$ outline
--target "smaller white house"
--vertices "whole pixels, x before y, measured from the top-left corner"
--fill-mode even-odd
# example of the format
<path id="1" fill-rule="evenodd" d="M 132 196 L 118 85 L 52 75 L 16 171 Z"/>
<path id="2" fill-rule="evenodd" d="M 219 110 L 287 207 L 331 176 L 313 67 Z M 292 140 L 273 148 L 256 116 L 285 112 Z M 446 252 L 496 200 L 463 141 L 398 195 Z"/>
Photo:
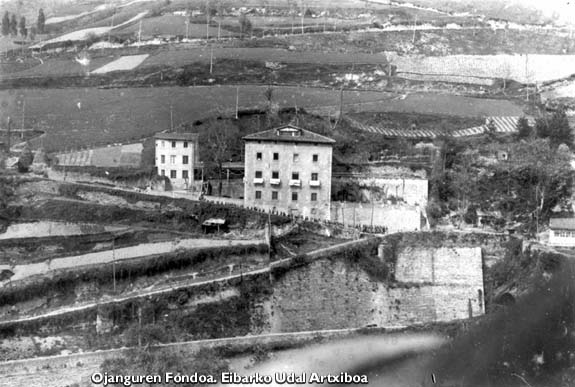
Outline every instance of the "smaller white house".
<path id="1" fill-rule="evenodd" d="M 549 245 L 553 246 L 562 247 L 575 247 L 575 218 L 551 218 L 549 226 L 550 229 L 549 234 Z"/>
<path id="2" fill-rule="evenodd" d="M 164 132 L 155 134 L 155 165 L 158 175 L 168 177 L 173 188 L 180 189 L 187 189 L 191 187 L 194 180 L 194 167 L 197 163 L 198 159 L 198 133 L 193 133 Z"/>

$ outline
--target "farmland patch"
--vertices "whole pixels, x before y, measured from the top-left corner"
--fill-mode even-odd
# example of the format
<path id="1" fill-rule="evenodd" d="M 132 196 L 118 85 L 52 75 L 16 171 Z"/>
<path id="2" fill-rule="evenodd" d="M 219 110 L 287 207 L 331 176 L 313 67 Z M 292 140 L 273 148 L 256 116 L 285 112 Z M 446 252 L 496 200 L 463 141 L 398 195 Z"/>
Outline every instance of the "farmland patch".
<path id="1" fill-rule="evenodd" d="M 174 36 L 181 36 L 191 38 L 205 38 L 208 33 L 210 37 L 218 36 L 218 28 L 213 26 L 206 27 L 205 24 L 190 23 L 186 25 L 184 16 L 172 15 L 164 15 L 160 16 L 143 19 L 141 23 L 141 34 L 142 38 L 146 38 L 163 35 Z M 139 34 L 140 30 L 140 24 L 134 24 L 114 32 L 117 34 Z M 239 34 L 223 29 L 220 30 L 220 36 L 225 38 L 237 36 Z"/>
<path id="2" fill-rule="evenodd" d="M 115 71 L 124 71 L 131 70 L 139 66 L 149 56 L 147 53 L 142 55 L 138 55 L 124 56 L 117 59 L 91 72 L 97 74 L 101 74 L 110 72 Z"/>
<path id="3" fill-rule="evenodd" d="M 422 56 L 401 56 L 395 55 L 389 59 L 398 66 L 398 73 L 411 72 L 436 76 L 453 76 L 468 77 L 472 80 L 484 78 L 501 78 L 512 79 L 523 83 L 544 82 L 568 77 L 575 73 L 575 55 L 461 55 L 426 57 Z"/>
<path id="4" fill-rule="evenodd" d="M 58 164 L 62 166 L 84 166 L 107 167 L 132 167 L 137 168 L 141 166 L 143 146 L 140 142 L 139 144 L 117 145 L 87 150 L 62 153 L 55 155 L 58 160 Z"/>

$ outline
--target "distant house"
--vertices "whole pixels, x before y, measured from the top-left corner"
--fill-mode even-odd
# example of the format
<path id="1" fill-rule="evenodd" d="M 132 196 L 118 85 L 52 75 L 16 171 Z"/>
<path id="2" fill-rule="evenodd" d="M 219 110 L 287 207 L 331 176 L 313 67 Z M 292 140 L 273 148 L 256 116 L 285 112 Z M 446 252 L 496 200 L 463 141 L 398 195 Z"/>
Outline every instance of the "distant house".
<path id="1" fill-rule="evenodd" d="M 499 222 L 503 221 L 503 217 L 500 211 L 484 211 L 480 209 L 476 209 L 477 223 L 477 227 L 494 226 Z"/>
<path id="2" fill-rule="evenodd" d="M 168 177 L 173 188 L 180 189 L 187 189 L 191 188 L 194 178 L 194 167 L 198 160 L 198 133 L 191 133 L 166 132 L 162 133 L 158 133 L 154 136 L 155 140 L 155 165 L 158 175 Z"/>
<path id="3" fill-rule="evenodd" d="M 554 246 L 571 247 L 575 247 L 575 218 L 551 218 L 549 226 L 550 227 L 549 238 L 549 245 Z"/>
<path id="4" fill-rule="evenodd" d="M 293 215 L 325 220 L 330 220 L 331 179 L 332 169 L 332 148 L 335 140 L 292 125 L 286 125 L 281 127 L 245 136 L 245 159 L 244 204 L 248 207 L 256 207 L 267 211 L 272 210 Z"/>

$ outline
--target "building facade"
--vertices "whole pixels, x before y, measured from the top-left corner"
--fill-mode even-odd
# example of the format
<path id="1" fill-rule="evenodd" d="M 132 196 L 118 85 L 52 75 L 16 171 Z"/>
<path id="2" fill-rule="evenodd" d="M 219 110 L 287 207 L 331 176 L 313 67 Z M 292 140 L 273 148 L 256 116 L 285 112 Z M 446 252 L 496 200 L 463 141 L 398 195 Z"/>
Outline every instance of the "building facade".
<path id="1" fill-rule="evenodd" d="M 562 247 L 575 247 L 575 218 L 551 218 L 549 226 L 549 245 L 553 246 Z"/>
<path id="2" fill-rule="evenodd" d="M 307 217 L 317 219 L 330 220 L 330 212 L 332 159 L 332 148 L 335 140 L 292 125 L 287 125 L 281 127 L 245 136 L 245 157 L 244 202 L 246 207 L 256 207 L 268 211 L 284 212 L 290 215 Z"/>
<path id="3" fill-rule="evenodd" d="M 169 177 L 172 188 L 181 189 L 187 189 L 191 188 L 194 180 L 194 167 L 198 160 L 198 135 L 195 133 L 188 133 L 164 132 L 155 135 L 155 165 L 158 175 Z"/>

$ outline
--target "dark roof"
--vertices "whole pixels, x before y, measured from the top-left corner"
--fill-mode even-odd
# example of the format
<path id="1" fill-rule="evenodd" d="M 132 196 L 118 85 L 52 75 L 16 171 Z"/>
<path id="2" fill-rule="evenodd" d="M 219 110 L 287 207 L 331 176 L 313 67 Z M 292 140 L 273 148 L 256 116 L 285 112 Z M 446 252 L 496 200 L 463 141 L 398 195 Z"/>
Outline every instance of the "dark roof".
<path id="1" fill-rule="evenodd" d="M 550 223 L 549 225 L 551 229 L 573 230 L 575 230 L 575 218 L 552 218 L 550 219 Z"/>
<path id="2" fill-rule="evenodd" d="M 198 139 L 198 133 L 175 132 L 162 132 L 154 134 L 156 135 L 153 137 L 157 139 L 170 140 L 194 141 Z"/>
<path id="3" fill-rule="evenodd" d="M 289 142 L 312 143 L 331 144 L 335 143 L 335 140 L 318 134 L 305 129 L 300 128 L 293 125 L 285 125 L 280 127 L 252 134 L 248 135 L 243 138 L 246 141 L 274 141 Z"/>

